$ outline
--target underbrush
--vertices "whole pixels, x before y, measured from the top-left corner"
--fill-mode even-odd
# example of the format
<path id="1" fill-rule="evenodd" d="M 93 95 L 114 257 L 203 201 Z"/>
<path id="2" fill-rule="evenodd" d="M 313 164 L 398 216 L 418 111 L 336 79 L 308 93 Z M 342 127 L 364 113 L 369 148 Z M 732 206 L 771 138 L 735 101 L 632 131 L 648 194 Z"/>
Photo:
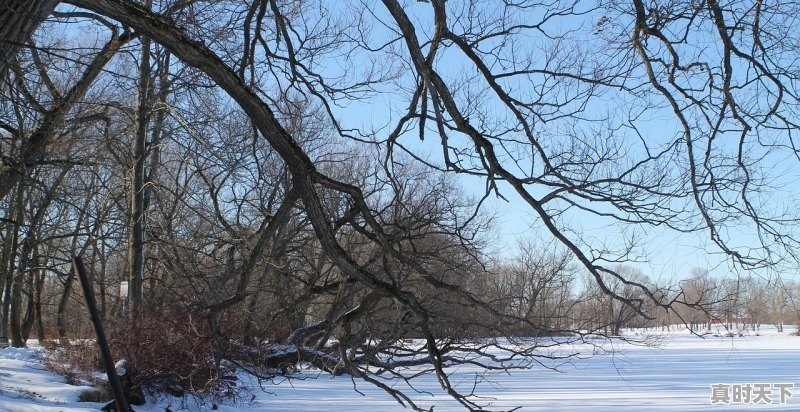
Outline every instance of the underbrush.
<path id="1" fill-rule="evenodd" d="M 232 366 L 222 361 L 218 367 L 214 360 L 211 338 L 190 321 L 170 321 L 166 317 L 153 314 L 142 314 L 134 323 L 126 319 L 110 320 L 105 324 L 109 344 L 114 360 L 119 361 L 117 370 L 130 403 L 136 405 L 145 403 L 145 393 L 156 398 L 167 396 L 180 398 L 193 397 L 202 402 L 218 403 L 239 400 L 241 391 Z M 99 349 L 93 340 L 76 342 L 68 346 L 57 347 L 49 351 L 45 364 L 48 369 L 65 377 L 70 385 L 92 385 L 97 390 L 84 393 L 81 397 L 83 401 L 100 402 L 112 399 Z"/>
<path id="2" fill-rule="evenodd" d="M 46 368 L 64 377 L 69 385 L 77 385 L 88 384 L 94 386 L 99 386 L 104 383 L 104 379 L 98 378 L 98 373 L 102 368 L 99 352 L 94 342 L 79 341 L 67 346 L 61 346 L 50 349 L 44 360 L 44 364 Z"/>

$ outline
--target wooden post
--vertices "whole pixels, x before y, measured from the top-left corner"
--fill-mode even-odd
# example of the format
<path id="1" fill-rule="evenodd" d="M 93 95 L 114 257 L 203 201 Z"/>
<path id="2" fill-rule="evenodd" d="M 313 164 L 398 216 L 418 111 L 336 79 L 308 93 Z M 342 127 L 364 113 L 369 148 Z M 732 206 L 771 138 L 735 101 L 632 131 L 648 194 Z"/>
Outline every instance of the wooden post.
<path id="1" fill-rule="evenodd" d="M 81 258 L 78 256 L 73 257 L 73 267 L 79 278 L 97 337 L 97 342 L 100 347 L 103 360 L 109 381 L 115 397 L 116 410 L 119 412 L 132 412 L 125 397 L 122 385 L 118 375 L 117 376 L 115 365 L 108 345 L 102 323 L 94 296 L 92 286 L 89 281 L 86 271 Z"/>

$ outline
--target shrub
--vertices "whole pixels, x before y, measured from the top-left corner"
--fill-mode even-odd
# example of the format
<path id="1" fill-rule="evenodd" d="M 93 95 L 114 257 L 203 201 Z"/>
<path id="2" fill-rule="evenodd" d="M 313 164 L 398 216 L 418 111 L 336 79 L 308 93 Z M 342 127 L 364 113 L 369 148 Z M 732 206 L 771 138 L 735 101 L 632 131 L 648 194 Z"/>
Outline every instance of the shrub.
<path id="1" fill-rule="evenodd" d="M 115 359 L 123 359 L 127 361 L 126 372 L 123 378 L 125 386 L 157 393 L 165 393 L 179 397 L 189 394 L 216 399 L 235 397 L 236 393 L 236 382 L 230 378 L 233 373 L 232 368 L 223 365 L 218 369 L 215 364 L 212 349 L 212 340 L 201 324 L 197 324 L 188 316 L 167 316 L 162 313 L 144 312 L 133 322 L 126 319 L 118 319 L 108 324 L 109 345 Z"/>
<path id="2" fill-rule="evenodd" d="M 129 402 L 134 405 L 145 403 L 144 394 L 149 393 L 154 395 L 167 394 L 178 397 L 190 395 L 217 401 L 234 399 L 239 395 L 233 367 L 224 362 L 217 369 L 212 350 L 212 340 L 201 324 L 194 323 L 189 316 L 169 316 L 163 313 L 147 312 L 141 314 L 135 322 L 122 318 L 107 320 L 105 326 L 109 344 L 114 360 L 126 360 L 125 371 L 120 377 Z M 106 373 L 97 345 L 94 341 L 75 341 L 69 346 L 61 346 L 49 351 L 45 363 L 47 368 L 65 377 L 70 385 L 86 384 L 96 387 L 83 393 L 81 399 L 94 402 L 112 399 L 111 392 L 105 379 L 98 372 Z"/>
<path id="3" fill-rule="evenodd" d="M 102 368 L 102 363 L 98 349 L 94 342 L 86 341 L 78 341 L 68 347 L 58 347 L 48 351 L 44 363 L 46 368 L 66 378 L 66 383 L 73 385 L 78 385 L 87 384 L 95 386 L 100 386 L 104 385 L 104 381 L 98 380 L 94 372 Z"/>

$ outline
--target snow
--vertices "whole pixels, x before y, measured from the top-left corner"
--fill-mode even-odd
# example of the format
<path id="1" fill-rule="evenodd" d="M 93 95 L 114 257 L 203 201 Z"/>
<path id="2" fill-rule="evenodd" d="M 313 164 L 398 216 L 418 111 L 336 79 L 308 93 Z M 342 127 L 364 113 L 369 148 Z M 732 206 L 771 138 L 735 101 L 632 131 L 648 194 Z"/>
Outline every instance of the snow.
<path id="1" fill-rule="evenodd" d="M 78 403 L 77 399 L 81 392 L 92 388 L 88 386 L 73 386 L 66 383 L 64 378 L 44 369 L 41 360 L 42 349 L 38 348 L 30 349 L 6 348 L 0 350 L 0 411 L 7 412 L 54 412 L 58 411 L 69 412 L 96 411 L 97 404 Z"/>
<path id="2" fill-rule="evenodd" d="M 638 411 L 712 410 L 721 411 L 800 410 L 800 337 L 794 335 L 795 328 L 787 328 L 785 333 L 779 333 L 773 328 L 763 327 L 757 336 L 752 332 L 742 337 L 708 336 L 701 338 L 681 329 L 663 333 L 658 347 L 636 345 L 619 341 L 572 344 L 558 350 L 581 352 L 580 358 L 559 366 L 557 371 L 539 367 L 502 373 L 485 373 L 473 367 L 464 366 L 452 368 L 452 381 L 468 393 L 478 379 L 475 393 L 483 397 L 478 401 L 494 411 L 522 406 L 521 410 L 571 411 L 585 409 L 596 411 L 618 411 L 623 406 Z M 283 379 L 264 383 L 264 392 L 256 389 L 244 401 L 218 407 L 222 412 L 243 411 L 404 411 L 394 399 L 378 388 L 347 376 L 331 377 L 314 370 L 304 370 L 289 381 Z M 93 410 L 98 404 L 76 402 L 77 396 L 88 387 L 67 385 L 63 378 L 44 370 L 39 357 L 40 349 L 9 349 L 0 350 L 0 411 L 54 411 L 73 412 Z M 794 383 L 793 396 L 784 404 L 747 404 L 711 405 L 711 384 L 735 384 L 760 383 Z M 434 376 L 426 375 L 411 382 L 419 392 L 408 391 L 413 401 L 426 409 L 432 406 L 436 412 L 465 410 L 458 403 L 443 394 Z M 158 400 L 135 410 L 142 412 L 164 411 L 168 405 L 173 410 L 211 410 L 211 405 L 171 398 Z M 393 387 L 409 389 L 405 383 L 398 381 L 383 381 Z M 258 383 L 243 378 L 242 382 L 257 389 Z M 628 331 L 630 338 L 643 337 Z"/>
<path id="3" fill-rule="evenodd" d="M 127 361 L 124 359 L 120 359 L 120 360 L 116 362 L 114 366 L 116 372 L 119 377 L 124 376 L 127 372 L 127 368 L 126 370 L 127 365 Z"/>

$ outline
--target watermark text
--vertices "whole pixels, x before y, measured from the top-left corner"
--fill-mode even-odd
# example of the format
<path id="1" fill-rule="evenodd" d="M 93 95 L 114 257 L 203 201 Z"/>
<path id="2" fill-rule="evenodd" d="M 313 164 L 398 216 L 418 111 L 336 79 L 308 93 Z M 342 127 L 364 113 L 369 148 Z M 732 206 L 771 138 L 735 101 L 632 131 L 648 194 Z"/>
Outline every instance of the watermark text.
<path id="1" fill-rule="evenodd" d="M 736 383 L 730 384 L 726 383 L 710 384 L 711 392 L 710 400 L 711 404 L 727 405 L 738 404 L 785 404 L 793 396 L 792 391 L 796 386 L 792 383 Z"/>

